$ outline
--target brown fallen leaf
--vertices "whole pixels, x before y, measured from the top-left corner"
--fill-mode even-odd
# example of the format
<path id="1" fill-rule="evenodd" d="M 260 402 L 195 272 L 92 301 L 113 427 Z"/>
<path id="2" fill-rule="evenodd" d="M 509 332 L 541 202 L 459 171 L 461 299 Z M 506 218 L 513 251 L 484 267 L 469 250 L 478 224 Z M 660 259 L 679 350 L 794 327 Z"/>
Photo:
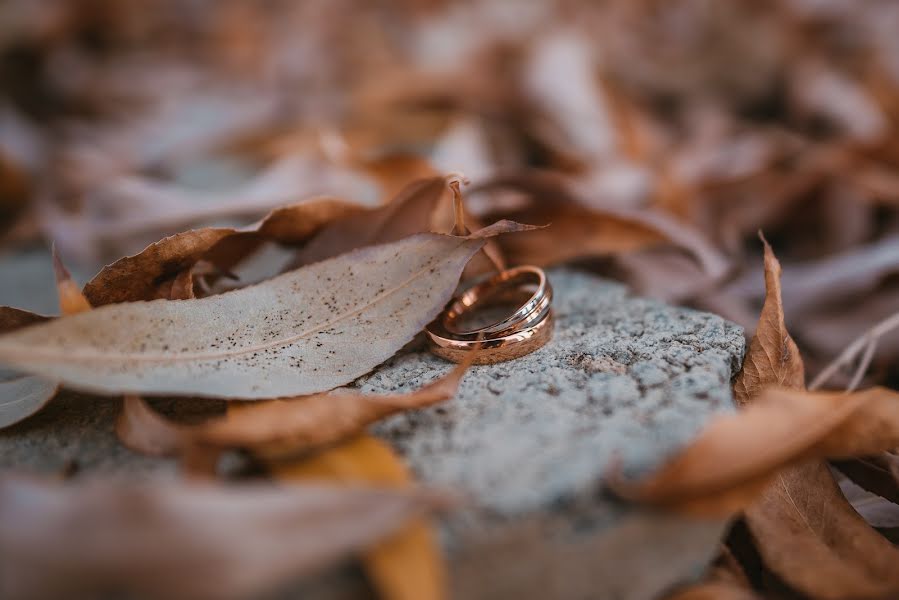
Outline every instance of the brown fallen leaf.
<path id="1" fill-rule="evenodd" d="M 899 561 L 899 550 L 866 523 L 844 497 L 828 468 L 819 460 L 782 470 L 773 486 L 768 487 L 746 515 L 748 526 L 766 565 L 793 587 L 811 598 L 827 600 L 842 600 L 848 598 L 893 598 L 899 594 L 899 572 L 895 568 Z"/>
<path id="2" fill-rule="evenodd" d="M 803 363 L 783 323 L 778 262 L 765 243 L 766 300 L 755 336 L 734 386 L 741 404 L 753 403 L 736 416 L 718 420 L 691 446 L 643 484 L 656 498 L 668 495 L 689 510 L 713 514 L 734 512 L 748 505 L 743 516 L 764 563 L 788 584 L 815 599 L 884 598 L 899 594 L 899 550 L 864 521 L 846 500 L 821 457 L 863 455 L 895 446 L 899 425 L 899 396 L 890 390 L 874 389 L 854 394 L 804 392 Z M 764 392 L 767 387 L 780 385 L 793 389 Z M 687 487 L 695 484 L 701 493 L 691 495 Z"/>
<path id="3" fill-rule="evenodd" d="M 401 411 L 424 407 L 450 399 L 455 393 L 464 374 L 476 356 L 476 352 L 472 352 L 467 360 L 459 364 L 444 376 L 412 393 L 385 395 L 367 395 L 343 391 L 315 395 L 288 400 L 276 400 L 245 407 L 236 411 L 231 411 L 222 419 L 197 426 L 191 433 L 191 443 L 220 448 L 247 448 L 255 455 L 267 459 L 295 456 L 303 452 L 345 439 L 362 431 L 370 424 Z"/>
<path id="4" fill-rule="evenodd" d="M 405 186 L 393 200 L 381 207 L 351 214 L 333 221 L 324 227 L 299 251 L 293 265 L 298 266 L 309 264 L 369 245 L 391 242 L 413 234 L 431 231 L 432 215 L 441 199 L 448 191 L 445 177 L 439 176 L 420 180 Z"/>
<path id="5" fill-rule="evenodd" d="M 0 337 L 0 362 L 34 373 L 58 379 L 67 385 L 101 393 L 177 394 L 250 399 L 302 395 L 326 390 L 350 382 L 390 357 L 437 315 L 454 291 L 463 267 L 489 236 L 529 229 L 514 222 L 499 222 L 466 238 L 422 233 L 394 243 L 363 249 L 290 272 L 261 284 L 210 298 L 110 305 Z M 129 334 L 123 337 L 120 328 L 126 322 Z"/>
<path id="6" fill-rule="evenodd" d="M 775 386 L 802 389 L 805 384 L 803 363 L 797 347 L 786 328 L 781 293 L 781 267 L 770 246 L 760 233 L 764 248 L 764 266 L 766 290 L 765 300 L 755 334 L 752 339 L 741 370 L 734 383 L 735 399 L 739 406 L 745 404 L 760 393 L 764 387 Z"/>
<path id="7" fill-rule="evenodd" d="M 423 407 L 452 398 L 470 362 L 466 361 L 458 365 L 446 375 L 414 392 L 394 395 L 367 395 L 344 391 L 317 394 L 290 399 L 276 400 L 241 406 L 230 405 L 226 416 L 198 425 L 182 425 L 159 414 L 138 396 L 126 395 L 122 410 L 116 425 L 117 435 L 124 445 L 135 451 L 154 456 L 173 456 L 188 451 L 198 454 L 217 456 L 225 448 L 247 448 L 260 458 L 272 460 L 294 456 L 355 436 L 376 421 L 401 411 Z"/>
<path id="8" fill-rule="evenodd" d="M 382 600 L 440 600 L 447 596 L 447 575 L 435 533 L 424 519 L 417 519 L 363 553 L 363 564 L 368 577 Z M 335 480 L 348 485 L 374 485 L 406 488 L 412 484 L 412 477 L 407 467 L 388 445 L 374 437 L 365 434 L 304 459 L 271 461 L 267 463 L 268 470 L 277 481 L 293 481 Z"/>
<path id="9" fill-rule="evenodd" d="M 209 253 L 215 251 L 220 244 L 227 243 L 241 246 L 240 256 L 248 252 L 262 240 L 268 239 L 287 244 L 296 244 L 304 241 L 327 223 L 343 215 L 359 210 L 361 206 L 334 199 L 323 198 L 301 202 L 274 210 L 256 224 L 243 228 L 203 228 L 176 234 L 152 244 L 136 255 L 125 257 L 107 266 L 86 284 L 83 292 L 94 307 L 113 303 L 146 300 L 159 297 L 158 289 L 161 284 L 177 277 L 179 273 L 190 268 Z M 226 252 L 219 247 L 218 252 Z"/>
<path id="10" fill-rule="evenodd" d="M 81 484 L 66 484 L 6 476 L 0 480 L 0 550 L 5 558 L 0 567 L 0 595 L 9 599 L 76 597 L 96 597 L 113 589 L 146 597 L 200 600 L 223 600 L 253 597 L 361 551 L 422 513 L 448 506 L 446 494 L 419 488 L 388 490 L 311 485 L 267 486 L 232 486 L 164 481 L 136 484 L 97 481 Z"/>
<path id="11" fill-rule="evenodd" d="M 549 173 L 526 175 L 521 173 L 498 176 L 478 188 L 481 192 L 507 188 L 525 192 L 532 196 L 532 201 L 526 208 L 501 213 L 509 218 L 521 222 L 550 225 L 528 236 L 527 240 L 506 239 L 499 242 L 513 264 L 535 264 L 544 266 L 582 259 L 628 252 L 664 245 L 672 245 L 684 249 L 700 264 L 707 275 L 713 278 L 721 277 L 728 270 L 728 262 L 699 232 L 688 225 L 680 223 L 663 213 L 649 210 L 636 211 L 602 206 L 593 206 L 579 200 L 559 177 Z"/>
<path id="12" fill-rule="evenodd" d="M 725 515 L 750 505 L 766 482 L 771 482 L 779 470 L 792 464 L 813 459 L 841 458 L 869 455 L 899 446 L 899 394 L 885 388 L 873 388 L 852 394 L 836 393 L 813 393 L 801 391 L 769 389 L 738 413 L 714 419 L 690 445 L 651 477 L 628 489 L 626 485 L 620 489 L 627 497 L 702 513 L 717 512 Z M 719 503 L 725 496 L 729 501 Z"/>

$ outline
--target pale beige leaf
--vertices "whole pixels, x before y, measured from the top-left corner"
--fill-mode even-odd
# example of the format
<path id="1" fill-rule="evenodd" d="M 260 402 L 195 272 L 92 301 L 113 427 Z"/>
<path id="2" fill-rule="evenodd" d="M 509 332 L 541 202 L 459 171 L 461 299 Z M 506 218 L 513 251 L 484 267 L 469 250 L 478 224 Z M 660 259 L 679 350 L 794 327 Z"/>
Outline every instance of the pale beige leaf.
<path id="1" fill-rule="evenodd" d="M 41 377 L 26 375 L 18 372 L 0 369 L 0 428 L 6 427 L 20 421 L 37 412 L 51 400 L 58 388 L 58 383 Z M 48 317 L 9 307 L 0 307 L 0 332 L 10 332 L 26 326 L 47 321 Z"/>
<path id="2" fill-rule="evenodd" d="M 113 588 L 143 597 L 200 600 L 252 598 L 364 549 L 422 513 L 448 505 L 445 494 L 424 489 L 386 490 L 309 485 L 273 486 L 230 486 L 162 481 L 137 485 L 98 481 L 76 485 L 15 478 L 0 479 L 0 553 L 5 557 L 0 566 L 0 597 L 9 598 L 99 597 Z"/>
<path id="3" fill-rule="evenodd" d="M 56 394 L 58 387 L 57 382 L 36 376 L 28 376 L 2 370 L 0 374 L 0 428 L 6 427 L 23 420 L 41 410 Z"/>
<path id="4" fill-rule="evenodd" d="M 103 393 L 177 394 L 248 399 L 302 395 L 323 391 L 350 382 L 390 357 L 437 315 L 453 293 L 464 265 L 490 235 L 524 229 L 515 223 L 499 222 L 467 238 L 422 233 L 394 243 L 363 249 L 294 271 L 257 285 L 205 299 L 110 305 L 0 337 L 0 362 L 27 372 L 55 378 L 72 387 Z"/>

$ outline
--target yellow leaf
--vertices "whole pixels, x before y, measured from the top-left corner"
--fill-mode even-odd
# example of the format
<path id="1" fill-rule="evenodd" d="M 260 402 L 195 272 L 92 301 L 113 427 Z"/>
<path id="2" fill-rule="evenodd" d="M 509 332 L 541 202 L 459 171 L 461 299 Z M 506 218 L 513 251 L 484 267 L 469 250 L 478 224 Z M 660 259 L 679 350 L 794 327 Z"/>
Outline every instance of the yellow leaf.
<path id="1" fill-rule="evenodd" d="M 374 546 L 364 555 L 363 562 L 367 575 L 383 600 L 443 600 L 446 596 L 446 570 L 434 531 L 425 520 L 418 518 L 411 522 L 397 533 Z M 412 477 L 407 467 L 387 444 L 369 435 L 362 435 L 303 460 L 269 462 L 268 466 L 274 477 L 280 480 L 326 479 L 349 483 L 360 483 L 402 487 L 411 483 Z"/>

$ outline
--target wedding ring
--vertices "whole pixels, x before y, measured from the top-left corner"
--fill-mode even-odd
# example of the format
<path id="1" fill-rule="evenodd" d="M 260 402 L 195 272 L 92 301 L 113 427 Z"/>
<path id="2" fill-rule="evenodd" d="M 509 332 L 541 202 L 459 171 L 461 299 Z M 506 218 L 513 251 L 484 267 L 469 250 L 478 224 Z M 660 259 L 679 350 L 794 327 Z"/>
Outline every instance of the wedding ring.
<path id="1" fill-rule="evenodd" d="M 503 271 L 480 283 L 473 286 L 452 300 L 438 317 L 426 329 L 432 353 L 458 363 L 477 346 L 479 350 L 474 362 L 479 365 L 511 360 L 533 352 L 548 342 L 552 336 L 554 321 L 551 306 L 553 290 L 541 268 L 530 266 L 523 266 Z M 461 322 L 478 309 L 498 300 L 507 300 L 511 297 L 517 297 L 516 309 L 508 316 L 488 325 L 464 328 Z"/>
<path id="2" fill-rule="evenodd" d="M 550 309 L 553 293 L 542 268 L 531 266 L 522 266 L 502 271 L 489 279 L 470 288 L 449 304 L 442 316 L 442 324 L 446 330 L 458 336 L 465 336 L 475 340 L 479 334 L 494 334 L 499 335 L 521 329 L 523 325 L 541 320 Z M 493 325 L 472 329 L 461 329 L 455 324 L 467 312 L 497 296 L 518 281 L 525 282 L 529 279 L 533 279 L 535 290 L 528 300 L 511 315 Z"/>

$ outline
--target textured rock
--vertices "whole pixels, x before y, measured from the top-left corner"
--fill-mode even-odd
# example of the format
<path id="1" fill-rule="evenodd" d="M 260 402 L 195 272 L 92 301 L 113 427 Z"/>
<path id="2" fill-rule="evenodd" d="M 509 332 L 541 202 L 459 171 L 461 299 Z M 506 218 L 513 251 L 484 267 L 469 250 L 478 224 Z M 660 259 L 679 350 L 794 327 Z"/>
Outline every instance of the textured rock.
<path id="1" fill-rule="evenodd" d="M 513 362 L 471 368 L 453 402 L 395 417 L 377 426 L 374 432 L 394 443 L 423 481 L 459 488 L 470 494 L 474 505 L 448 520 L 444 535 L 452 560 L 457 598 L 651 598 L 677 581 L 695 574 L 713 553 L 724 523 L 692 521 L 625 506 L 601 494 L 601 481 L 609 466 L 618 461 L 625 474 L 645 473 L 687 442 L 714 412 L 731 410 L 730 383 L 745 350 L 742 329 L 715 316 L 630 297 L 624 287 L 571 271 L 555 271 L 550 276 L 555 289 L 556 331 L 553 341 L 540 350 Z M 421 349 L 399 355 L 355 385 L 369 393 L 413 389 L 427 383 L 449 367 Z"/>
<path id="2" fill-rule="evenodd" d="M 696 575 L 714 552 L 725 523 L 662 515 L 622 504 L 602 494 L 601 479 L 615 461 L 629 474 L 645 472 L 688 441 L 712 414 L 731 409 L 730 381 L 743 355 L 742 330 L 718 317 L 630 297 L 623 287 L 572 271 L 550 273 L 555 288 L 556 332 L 553 341 L 539 351 L 510 363 L 472 367 L 455 399 L 442 405 L 398 416 L 378 425 L 373 431 L 395 445 L 423 481 L 454 487 L 470 494 L 471 504 L 445 521 L 442 534 L 449 556 L 455 597 L 467 599 L 508 598 L 527 599 L 608 598 L 634 600 L 650 599 L 677 582 Z M 0 467 L 46 472 L 57 470 L 76 459 L 86 473 L 115 473 L 132 477 L 176 473 L 172 463 L 136 456 L 117 446 L 111 429 L 118 402 L 66 393 L 41 414 L 0 433 Z M 413 389 L 443 374 L 450 366 L 414 344 L 354 385 L 368 393 Z M 352 598 L 365 593 L 357 575 L 337 578 L 342 584 L 307 583 L 308 598 Z M 184 401 L 161 403 L 169 413 L 194 413 L 211 406 Z"/>

